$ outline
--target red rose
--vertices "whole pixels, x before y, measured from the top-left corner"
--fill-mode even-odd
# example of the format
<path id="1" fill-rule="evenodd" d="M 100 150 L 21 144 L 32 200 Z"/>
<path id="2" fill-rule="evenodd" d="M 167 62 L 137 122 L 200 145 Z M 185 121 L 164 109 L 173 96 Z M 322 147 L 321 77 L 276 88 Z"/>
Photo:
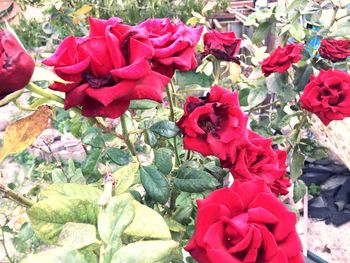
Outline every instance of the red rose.
<path id="1" fill-rule="evenodd" d="M 238 98 L 238 93 L 229 91 L 218 86 L 214 86 L 205 98 L 189 97 L 186 101 L 184 107 L 184 114 L 177 124 L 183 132 L 183 136 L 184 148 L 196 151 L 206 156 L 213 155 L 219 158 L 220 160 L 229 162 L 235 159 L 235 150 L 238 144 L 245 143 L 248 134 L 246 126 L 248 117 L 241 111 Z"/>
<path id="2" fill-rule="evenodd" d="M 221 33 L 216 30 L 212 30 L 204 35 L 204 51 L 203 55 L 205 56 L 211 54 L 219 60 L 228 61 L 232 61 L 239 64 L 239 59 L 235 56 L 239 53 L 241 43 L 241 39 L 236 37 L 234 32 L 227 32 Z"/>
<path id="3" fill-rule="evenodd" d="M 301 59 L 301 55 L 303 47 L 303 44 L 299 43 L 300 44 L 289 44 L 282 48 L 279 46 L 276 50 L 271 53 L 269 57 L 265 59 L 261 62 L 260 63 L 262 66 L 262 71 L 266 77 L 273 73 L 273 72 L 277 72 L 280 73 L 280 74 L 289 69 L 292 64 L 297 62 Z"/>
<path id="4" fill-rule="evenodd" d="M 34 71 L 35 65 L 33 58 L 28 54 L 17 40 L 15 36 L 7 30 L 0 30 L 0 99 L 2 99 L 8 95 L 16 91 L 24 88 L 29 82 L 31 78 Z"/>
<path id="5" fill-rule="evenodd" d="M 350 57 L 350 40 L 346 40 L 326 39 L 322 39 L 321 44 L 318 50 L 319 53 L 322 58 L 328 59 L 332 61 L 332 62 L 336 62 L 345 60 L 349 55 Z"/>
<path id="6" fill-rule="evenodd" d="M 308 111 L 316 114 L 320 118 L 324 125 L 328 125 L 332 120 L 340 120 L 350 116 L 350 76 L 348 73 L 338 70 L 327 69 L 327 71 L 321 70 L 317 77 L 311 76 L 310 82 L 306 85 L 303 93 L 300 99 L 301 101 L 301 107 Z"/>
<path id="7" fill-rule="evenodd" d="M 198 208 L 198 213 L 195 226 L 195 231 L 189 243 L 185 248 L 191 255 L 194 259 L 200 263 L 239 263 L 243 262 L 286 263 L 300 263 L 304 262 L 301 251 L 302 245 L 295 228 L 296 220 L 296 215 L 292 212 L 274 196 L 266 186 L 262 180 L 250 181 L 245 183 L 235 182 L 230 188 L 226 187 L 212 192 L 209 196 L 202 200 L 197 200 Z"/>
<path id="8" fill-rule="evenodd" d="M 154 51 L 149 39 L 148 32 L 142 29 L 121 24 L 119 19 L 113 18 L 104 21 L 100 19 L 90 19 L 90 36 L 81 38 L 70 36 L 63 41 L 54 54 L 42 63 L 54 67 L 55 73 L 63 79 L 73 83 L 67 84 L 55 83 L 49 87 L 66 93 L 65 109 L 77 106 L 82 106 L 82 115 L 87 116 L 103 116 L 111 118 L 117 118 L 129 108 L 130 100 L 139 99 L 149 99 L 162 102 L 162 91 L 170 80 L 169 78 L 152 70 L 151 61 Z"/>
<path id="9" fill-rule="evenodd" d="M 237 146 L 236 160 L 233 164 L 223 163 L 223 167 L 231 168 L 229 169 L 234 178 L 239 181 L 244 182 L 256 179 L 262 179 L 270 187 L 271 191 L 277 195 L 283 195 L 288 194 L 287 188 L 291 185 L 290 179 L 285 177 L 286 173 L 286 159 L 287 155 L 286 151 L 276 150 L 272 148 L 272 140 L 264 137 L 252 131 L 249 131 L 249 144 Z"/>
<path id="10" fill-rule="evenodd" d="M 153 66 L 154 70 L 170 77 L 174 74 L 174 70 L 178 69 L 181 71 L 188 71 L 197 67 L 196 56 L 196 46 L 201 36 L 203 28 L 201 27 L 195 28 L 186 26 L 182 22 L 172 23 L 169 18 L 165 18 L 161 19 L 149 19 L 137 26 L 146 29 L 149 33 L 150 37 L 150 41 L 154 49 Z"/>

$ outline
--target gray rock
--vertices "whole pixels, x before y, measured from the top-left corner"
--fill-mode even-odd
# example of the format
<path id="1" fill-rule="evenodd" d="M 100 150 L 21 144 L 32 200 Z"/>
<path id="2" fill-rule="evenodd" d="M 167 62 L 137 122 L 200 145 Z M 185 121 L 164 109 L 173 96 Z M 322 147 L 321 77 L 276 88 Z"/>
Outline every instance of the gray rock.
<path id="1" fill-rule="evenodd" d="M 349 176 L 343 175 L 335 175 L 337 176 L 333 176 L 328 179 L 323 183 L 321 185 L 321 190 L 328 190 L 333 189 L 345 183 L 345 181 L 349 179 Z"/>

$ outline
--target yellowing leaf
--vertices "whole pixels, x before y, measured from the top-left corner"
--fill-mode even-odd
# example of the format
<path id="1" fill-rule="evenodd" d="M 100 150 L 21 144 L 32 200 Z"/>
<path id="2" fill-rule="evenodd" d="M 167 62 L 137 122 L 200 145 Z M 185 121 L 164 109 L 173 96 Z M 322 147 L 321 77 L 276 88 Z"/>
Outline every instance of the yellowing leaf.
<path id="1" fill-rule="evenodd" d="M 93 8 L 89 5 L 85 5 L 87 4 L 84 5 L 73 13 L 75 15 L 85 15 L 89 13 L 92 9 Z"/>
<path id="2" fill-rule="evenodd" d="M 3 146 L 0 150 L 0 164 L 8 155 L 18 153 L 24 150 L 33 143 L 33 142 L 46 128 L 49 122 L 49 118 L 52 114 L 52 109 L 48 106 L 40 106 L 37 111 L 32 114 L 13 123 L 6 128 L 3 142 Z"/>
<path id="3" fill-rule="evenodd" d="M 234 84 L 239 80 L 241 72 L 241 68 L 240 65 L 239 65 L 235 63 L 230 62 L 229 65 L 229 78 L 232 82 Z"/>
<path id="4" fill-rule="evenodd" d="M 136 174 L 139 169 L 139 163 L 131 163 L 125 166 L 124 166 L 118 170 L 113 174 L 113 177 L 116 183 L 115 194 L 118 195 L 127 191 L 132 184 L 134 183 L 135 177 Z"/>

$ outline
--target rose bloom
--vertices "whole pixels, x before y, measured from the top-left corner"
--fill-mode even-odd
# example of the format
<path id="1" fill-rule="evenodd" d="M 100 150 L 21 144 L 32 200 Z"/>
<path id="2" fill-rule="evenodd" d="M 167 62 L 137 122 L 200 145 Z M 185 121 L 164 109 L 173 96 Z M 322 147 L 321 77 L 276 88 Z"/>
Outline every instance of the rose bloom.
<path id="1" fill-rule="evenodd" d="M 332 120 L 340 120 L 350 116 L 350 76 L 348 73 L 338 70 L 329 69 L 328 71 L 320 70 L 318 77 L 311 76 L 310 82 L 306 85 L 303 93 L 300 99 L 302 108 L 317 115 L 326 127 Z"/>
<path id="2" fill-rule="evenodd" d="M 196 55 L 196 46 L 201 36 L 203 29 L 202 27 L 195 28 L 184 25 L 180 20 L 173 24 L 169 18 L 163 18 L 161 19 L 148 19 L 139 25 L 138 26 L 139 28 L 143 28 L 149 32 L 150 41 L 154 49 L 154 55 L 152 61 L 152 69 L 170 77 L 172 77 L 176 68 L 181 71 L 188 71 L 197 68 Z"/>
<path id="3" fill-rule="evenodd" d="M 240 38 L 237 38 L 234 32 L 224 32 L 222 33 L 216 30 L 212 30 L 204 35 L 204 51 L 203 55 L 206 56 L 210 54 L 214 56 L 216 59 L 226 61 L 232 61 L 239 64 L 239 60 L 236 56 L 240 50 L 241 40 Z"/>
<path id="4" fill-rule="evenodd" d="M 198 212 L 193 236 L 185 248 L 198 263 L 240 263 L 247 262 L 251 263 L 255 262 L 274 263 L 300 263 L 304 262 L 302 254 L 302 245 L 295 228 L 297 220 L 296 214 L 290 211 L 268 188 L 262 180 L 256 180 L 243 183 L 235 182 L 230 188 L 226 187 L 212 192 L 209 196 L 202 200 L 197 200 L 198 208 Z"/>
<path id="5" fill-rule="evenodd" d="M 35 65 L 33 58 L 28 54 L 17 40 L 13 34 L 7 30 L 0 30 L 0 99 L 2 99 L 8 95 L 14 92 L 24 88 L 29 82 L 31 78 L 34 71 Z"/>
<path id="6" fill-rule="evenodd" d="M 303 44 L 299 43 L 300 44 L 288 44 L 283 48 L 279 47 L 270 54 L 270 56 L 265 59 L 261 62 L 260 63 L 262 66 L 262 71 L 265 76 L 266 77 L 273 73 L 273 72 L 277 72 L 280 73 L 280 74 L 289 69 L 292 64 L 297 62 L 301 59 L 301 55 L 303 47 Z"/>
<path id="7" fill-rule="evenodd" d="M 214 86 L 205 98 L 188 97 L 184 105 L 184 114 L 177 124 L 183 132 L 183 138 L 184 148 L 198 152 L 205 156 L 212 155 L 216 156 L 221 160 L 231 162 L 235 157 L 235 150 L 238 145 L 246 142 L 248 134 L 246 128 L 248 117 L 241 111 L 237 92 L 233 92 L 218 86 Z"/>
<path id="8" fill-rule="evenodd" d="M 350 40 L 346 40 L 326 39 L 322 39 L 321 44 L 318 50 L 319 53 L 322 58 L 328 59 L 332 61 L 333 62 L 337 62 L 345 60 L 349 55 L 350 57 Z"/>
<path id="9" fill-rule="evenodd" d="M 83 116 L 103 116 L 111 118 L 117 118 L 129 108 L 130 100 L 141 99 L 148 99 L 162 102 L 162 91 L 170 80 L 167 76 L 163 75 L 151 69 L 151 61 L 155 52 L 149 40 L 149 34 L 146 30 L 122 24 L 120 18 L 113 18 L 106 20 L 90 18 L 90 35 L 86 37 L 78 37 L 70 36 L 63 41 L 51 57 L 43 61 L 45 65 L 53 66 L 55 73 L 63 79 L 70 82 L 69 84 L 55 83 L 49 88 L 66 93 L 65 105 L 66 109 L 77 106 L 81 106 Z"/>
<path id="10" fill-rule="evenodd" d="M 254 132 L 249 130 L 249 144 L 238 146 L 236 152 L 236 159 L 233 164 L 223 163 L 223 167 L 230 168 L 230 171 L 236 181 L 244 182 L 256 179 L 261 179 L 270 187 L 271 191 L 277 195 L 283 195 L 288 194 L 287 188 L 291 185 L 290 179 L 285 177 L 287 170 L 286 159 L 287 155 L 286 151 L 277 150 L 272 148 L 272 138 L 266 138 Z"/>

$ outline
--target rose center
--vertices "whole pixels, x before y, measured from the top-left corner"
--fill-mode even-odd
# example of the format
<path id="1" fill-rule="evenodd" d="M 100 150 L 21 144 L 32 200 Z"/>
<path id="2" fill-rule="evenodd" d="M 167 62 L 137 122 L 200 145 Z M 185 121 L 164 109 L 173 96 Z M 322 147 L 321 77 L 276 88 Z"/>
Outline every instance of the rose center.
<path id="1" fill-rule="evenodd" d="M 100 78 L 96 78 L 93 74 L 86 72 L 83 73 L 83 78 L 90 86 L 90 87 L 98 89 L 98 88 L 105 87 L 113 86 L 117 83 L 116 82 L 111 74 L 109 73 L 106 75 Z"/>

